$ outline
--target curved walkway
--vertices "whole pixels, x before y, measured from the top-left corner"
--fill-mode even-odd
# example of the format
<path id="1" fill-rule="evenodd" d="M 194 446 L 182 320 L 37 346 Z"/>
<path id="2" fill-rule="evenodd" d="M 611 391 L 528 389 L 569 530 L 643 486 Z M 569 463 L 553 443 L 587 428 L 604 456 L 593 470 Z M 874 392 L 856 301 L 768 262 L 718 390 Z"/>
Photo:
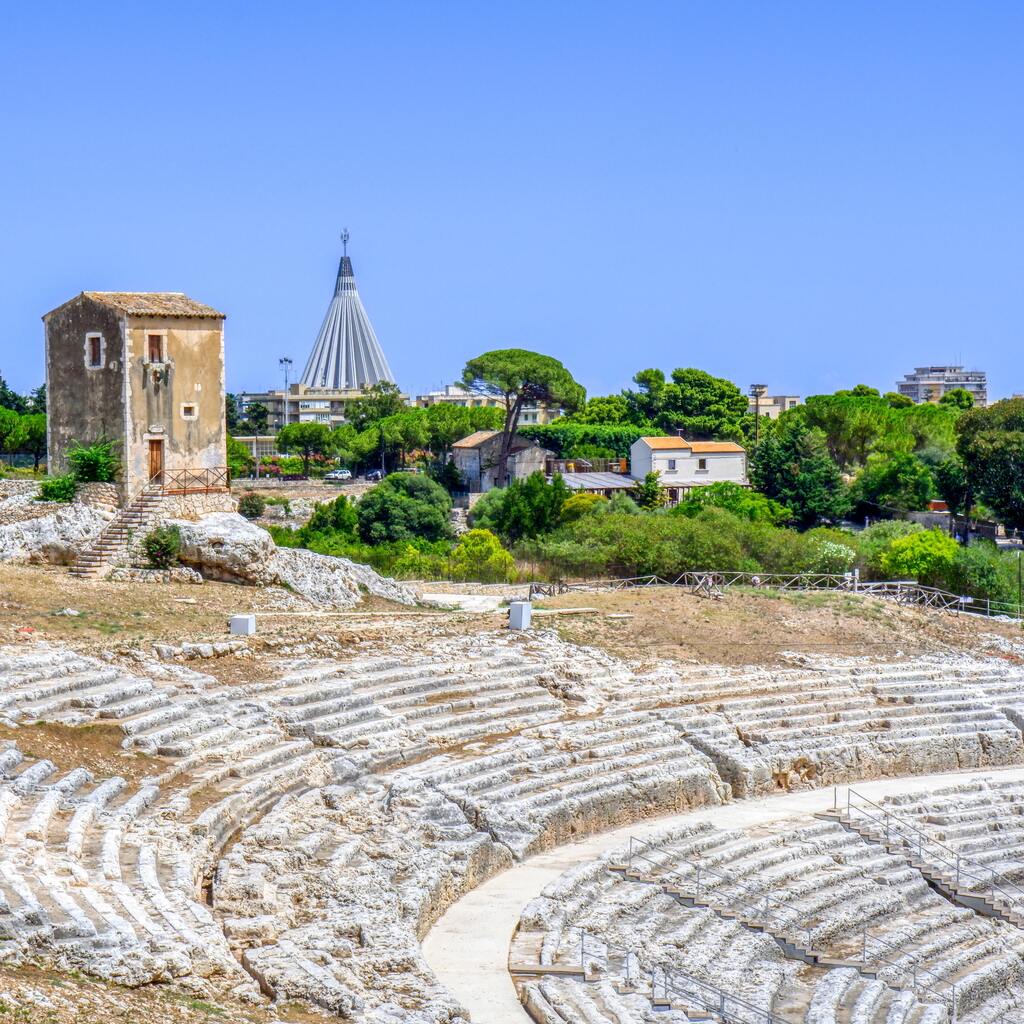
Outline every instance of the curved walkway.
<path id="1" fill-rule="evenodd" d="M 722 829 L 748 827 L 791 819 L 795 824 L 833 805 L 833 788 L 773 796 L 696 809 L 683 814 L 645 820 L 540 853 L 490 879 L 451 906 L 430 931 L 423 943 L 423 955 L 440 982 L 463 1004 L 476 1024 L 528 1024 L 531 1020 L 520 1003 L 507 967 L 510 943 L 524 905 L 563 872 L 628 842 L 630 836 L 644 837 L 672 825 L 709 820 Z M 1024 767 L 883 779 L 852 784 L 854 789 L 875 800 L 905 792 L 930 791 L 974 779 L 1024 780 Z M 845 800 L 846 785 L 838 788 L 840 804 Z"/>

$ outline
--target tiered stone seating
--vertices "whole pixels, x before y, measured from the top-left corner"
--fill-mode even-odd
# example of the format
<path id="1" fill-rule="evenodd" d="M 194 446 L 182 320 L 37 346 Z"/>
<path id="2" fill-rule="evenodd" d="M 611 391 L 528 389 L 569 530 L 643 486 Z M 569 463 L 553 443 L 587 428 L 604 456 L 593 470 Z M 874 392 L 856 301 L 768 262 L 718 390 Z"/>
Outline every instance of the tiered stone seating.
<path id="1" fill-rule="evenodd" d="M 626 820 L 720 802 L 729 795 L 709 760 L 649 714 L 625 712 L 586 720 L 536 728 L 472 757 L 444 757 L 428 761 L 415 771 L 461 807 L 476 826 L 485 829 L 520 857 L 536 849 L 562 842 L 574 835 L 607 828 Z"/>
<path id="2" fill-rule="evenodd" d="M 928 836 L 963 858 L 966 868 L 992 871 L 1015 884 L 1024 886 L 1024 782 L 992 782 L 980 780 L 936 791 L 928 795 L 917 794 L 886 799 L 882 804 L 901 819 L 909 822 Z M 1018 894 L 1024 904 L 1024 889 Z"/>
<path id="3" fill-rule="evenodd" d="M 787 1021 L 945 1021 L 954 983 L 960 1020 L 992 1021 L 1013 1007 L 1024 1008 L 1024 945 L 1009 927 L 948 906 L 905 864 L 831 823 L 790 831 L 719 832 L 707 826 L 692 827 L 661 838 L 655 847 L 635 848 L 633 881 L 608 867 L 629 856 L 626 850 L 566 873 L 525 908 L 510 963 L 529 999 L 543 993 L 530 973 L 575 971 L 552 986 L 556 1004 L 571 1005 L 572 997 L 560 993 L 572 985 L 589 986 L 579 975 L 581 928 L 589 980 L 601 977 L 649 994 L 648 972 L 654 967 L 682 971 L 737 995 Z M 779 940 L 798 925 L 811 927 L 814 945 L 828 950 L 815 967 L 784 957 Z M 704 866 L 701 896 L 693 906 L 693 864 Z M 859 967 L 863 926 L 869 929 L 867 965 Z M 764 897 L 771 896 L 771 913 L 765 916 Z M 714 871 L 734 880 L 723 882 Z M 637 959 L 626 969 L 629 954 Z"/>
<path id="4" fill-rule="evenodd" d="M 717 674 L 689 674 L 667 683 L 662 679 L 649 703 L 656 698 L 659 716 L 674 725 L 689 743 L 711 756 L 738 797 L 808 785 L 825 785 L 879 775 L 915 774 L 1020 763 L 1024 758 L 1021 729 L 1003 708 L 1002 689 L 1008 686 L 1024 689 L 1024 674 L 1013 668 L 959 665 L 951 667 L 878 666 L 825 673 L 748 673 L 737 679 L 726 679 Z"/>

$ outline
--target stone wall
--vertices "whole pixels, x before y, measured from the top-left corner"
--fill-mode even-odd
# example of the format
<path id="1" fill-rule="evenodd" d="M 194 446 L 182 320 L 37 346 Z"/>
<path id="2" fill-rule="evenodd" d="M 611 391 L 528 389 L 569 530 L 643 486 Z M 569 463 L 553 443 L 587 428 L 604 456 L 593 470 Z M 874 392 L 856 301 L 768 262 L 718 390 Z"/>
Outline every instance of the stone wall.
<path id="1" fill-rule="evenodd" d="M 163 500 L 161 517 L 194 520 L 215 512 L 237 512 L 237 499 L 226 492 L 198 493 L 179 495 L 167 495 Z"/>
<path id="2" fill-rule="evenodd" d="M 89 507 L 98 508 L 118 509 L 121 504 L 120 488 L 115 483 L 104 483 L 94 482 L 79 485 L 76 494 L 76 500 Z"/>

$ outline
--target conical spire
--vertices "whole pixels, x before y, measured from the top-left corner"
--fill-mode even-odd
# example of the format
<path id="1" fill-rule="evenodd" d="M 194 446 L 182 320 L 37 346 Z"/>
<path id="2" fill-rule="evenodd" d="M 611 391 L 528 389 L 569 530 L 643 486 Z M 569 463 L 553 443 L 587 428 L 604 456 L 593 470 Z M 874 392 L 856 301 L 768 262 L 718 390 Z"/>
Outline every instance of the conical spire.
<path id="1" fill-rule="evenodd" d="M 382 381 L 394 382 L 393 376 L 359 296 L 350 259 L 347 255 L 348 230 L 342 232 L 344 254 L 340 260 L 334 295 L 301 378 L 301 383 L 309 387 L 341 390 L 366 388 Z"/>

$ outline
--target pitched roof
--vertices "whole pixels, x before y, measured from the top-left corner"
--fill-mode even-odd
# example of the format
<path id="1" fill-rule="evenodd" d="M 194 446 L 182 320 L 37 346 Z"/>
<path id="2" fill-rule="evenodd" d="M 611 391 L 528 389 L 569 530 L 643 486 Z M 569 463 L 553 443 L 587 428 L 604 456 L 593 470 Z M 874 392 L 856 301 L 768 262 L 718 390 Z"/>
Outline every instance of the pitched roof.
<path id="1" fill-rule="evenodd" d="M 561 474 L 563 481 L 570 490 L 611 489 L 624 490 L 632 488 L 638 482 L 635 478 L 623 474 L 608 472 L 581 472 L 577 473 L 565 473 Z"/>
<path id="2" fill-rule="evenodd" d="M 192 299 L 180 292 L 115 292 L 85 291 L 45 314 L 43 319 L 82 297 L 117 310 L 121 314 L 132 316 L 146 316 L 225 319 L 225 314 L 209 306 Z"/>
<path id="3" fill-rule="evenodd" d="M 699 453 L 740 453 L 745 452 L 744 448 L 735 442 L 721 441 L 687 441 L 680 437 L 668 437 L 658 436 L 640 438 L 651 450 L 669 450 L 673 451 L 688 450 Z"/>
<path id="4" fill-rule="evenodd" d="M 475 448 L 498 435 L 501 432 L 492 430 L 479 430 L 453 443 L 453 448 Z"/>

